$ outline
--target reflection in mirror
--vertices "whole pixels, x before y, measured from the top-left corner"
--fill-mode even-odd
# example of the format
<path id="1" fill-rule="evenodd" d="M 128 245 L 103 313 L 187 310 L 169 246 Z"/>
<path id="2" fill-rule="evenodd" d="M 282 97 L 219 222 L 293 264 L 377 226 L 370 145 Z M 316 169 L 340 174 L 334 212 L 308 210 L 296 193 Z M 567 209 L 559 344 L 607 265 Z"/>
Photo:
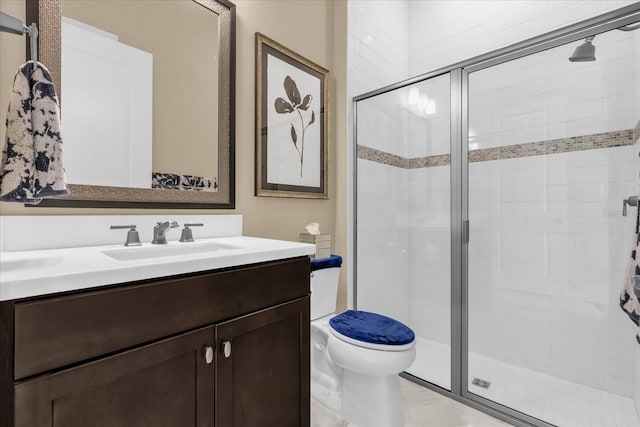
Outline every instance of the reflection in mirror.
<path id="1" fill-rule="evenodd" d="M 235 46 L 235 6 L 227 0 L 37 0 L 27 2 L 27 22 L 38 22 L 40 29 L 40 56 L 52 73 L 60 94 L 65 145 L 66 168 L 72 194 L 65 198 L 44 200 L 39 206 L 176 208 L 233 208 L 235 203 L 234 174 Z"/>
<path id="2" fill-rule="evenodd" d="M 217 190 L 217 118 L 218 16 L 196 2 L 180 0 L 113 1 L 77 0 L 62 0 L 62 104 L 65 135 L 66 169 L 69 182 L 76 184 L 148 188 L 152 187 L 212 191 Z M 94 161 L 98 152 L 100 161 Z"/>

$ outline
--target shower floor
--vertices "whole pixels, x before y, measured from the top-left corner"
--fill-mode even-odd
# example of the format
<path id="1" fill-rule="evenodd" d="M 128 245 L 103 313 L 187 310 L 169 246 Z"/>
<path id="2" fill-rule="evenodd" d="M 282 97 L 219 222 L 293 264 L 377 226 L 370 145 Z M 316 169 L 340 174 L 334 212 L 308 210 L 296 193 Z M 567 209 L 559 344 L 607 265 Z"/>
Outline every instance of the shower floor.
<path id="1" fill-rule="evenodd" d="M 610 393 L 575 383 L 474 353 L 469 353 L 469 391 L 475 394 L 517 410 L 560 427 L 640 427 L 640 421 L 631 398 Z M 406 372 L 446 389 L 450 389 L 450 347 L 418 336 L 416 361 Z M 488 390 L 471 384 L 474 376 L 492 382 Z"/>

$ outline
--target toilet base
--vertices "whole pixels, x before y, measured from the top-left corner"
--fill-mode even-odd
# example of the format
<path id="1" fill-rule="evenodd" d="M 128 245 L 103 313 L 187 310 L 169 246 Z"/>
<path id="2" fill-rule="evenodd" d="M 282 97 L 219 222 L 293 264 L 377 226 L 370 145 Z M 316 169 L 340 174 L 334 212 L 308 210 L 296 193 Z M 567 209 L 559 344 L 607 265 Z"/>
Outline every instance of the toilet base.
<path id="1" fill-rule="evenodd" d="M 332 316 L 311 321 L 311 394 L 313 399 L 337 415 L 350 422 L 349 427 L 402 427 L 404 423 L 404 414 L 398 373 L 409 367 L 415 358 L 415 348 L 399 352 L 375 350 L 354 345 L 338 339 L 329 332 L 328 321 Z"/>
<path id="2" fill-rule="evenodd" d="M 335 413 L 339 413 L 342 407 L 342 393 L 341 388 L 335 378 L 315 368 L 312 368 L 311 373 L 311 397 Z"/>
<path id="3" fill-rule="evenodd" d="M 402 427 L 404 423 L 404 414 L 399 379 L 398 375 L 378 377 L 349 372 L 344 372 L 342 395 L 343 399 L 341 412 L 343 417 L 350 421 L 353 425 L 372 427 Z"/>

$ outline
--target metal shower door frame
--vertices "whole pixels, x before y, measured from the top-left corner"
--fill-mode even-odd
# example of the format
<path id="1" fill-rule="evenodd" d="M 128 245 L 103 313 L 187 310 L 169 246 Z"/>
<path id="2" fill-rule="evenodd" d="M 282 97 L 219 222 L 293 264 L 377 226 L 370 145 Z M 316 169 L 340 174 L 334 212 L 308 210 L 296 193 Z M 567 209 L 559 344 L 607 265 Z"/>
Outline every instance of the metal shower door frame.
<path id="1" fill-rule="evenodd" d="M 451 117 L 450 148 L 451 250 L 451 391 L 447 390 L 407 373 L 400 374 L 410 380 L 455 400 L 519 427 L 552 427 L 553 425 L 493 401 L 472 393 L 468 390 L 469 318 L 468 306 L 469 300 L 469 240 L 473 238 L 469 233 L 469 173 L 468 169 L 469 75 L 474 72 L 583 39 L 640 21 L 640 1 L 630 5 L 544 34 L 425 74 L 357 96 L 353 98 L 353 195 L 354 199 L 353 212 L 353 306 L 357 309 L 357 159 L 357 102 L 446 74 L 450 75 Z"/>

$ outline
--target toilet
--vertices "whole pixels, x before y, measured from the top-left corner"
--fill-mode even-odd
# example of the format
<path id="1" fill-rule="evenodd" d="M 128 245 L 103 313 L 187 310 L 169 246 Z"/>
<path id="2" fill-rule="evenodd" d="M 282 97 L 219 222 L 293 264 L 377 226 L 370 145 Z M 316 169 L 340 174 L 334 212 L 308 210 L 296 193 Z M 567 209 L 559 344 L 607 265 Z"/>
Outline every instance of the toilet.
<path id="1" fill-rule="evenodd" d="M 342 261 L 341 256 L 333 255 L 327 259 L 311 259 L 311 394 L 313 399 L 350 422 L 350 426 L 365 427 L 400 427 L 404 425 L 403 408 L 398 374 L 408 368 L 415 360 L 415 335 L 411 329 L 396 320 L 374 313 L 350 310 L 340 314 L 335 314 L 339 274 Z"/>

